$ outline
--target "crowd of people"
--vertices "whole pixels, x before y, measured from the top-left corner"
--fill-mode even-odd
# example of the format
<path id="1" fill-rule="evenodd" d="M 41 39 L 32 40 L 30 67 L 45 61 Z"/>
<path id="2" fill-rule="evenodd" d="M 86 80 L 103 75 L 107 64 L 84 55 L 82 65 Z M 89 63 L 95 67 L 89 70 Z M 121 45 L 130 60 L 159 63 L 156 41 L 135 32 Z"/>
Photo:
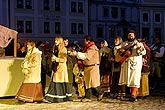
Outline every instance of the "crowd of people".
<path id="1" fill-rule="evenodd" d="M 72 94 L 76 88 L 76 93 L 82 102 L 87 102 L 92 101 L 92 96 L 97 96 L 97 101 L 101 101 L 105 97 L 109 97 L 115 99 L 121 100 L 125 100 L 129 99 L 129 101 L 133 102 L 137 101 L 137 97 L 140 96 L 141 97 L 148 96 L 151 90 L 160 89 L 161 73 L 161 65 L 164 57 L 164 52 L 165 48 L 161 43 L 160 37 L 154 37 L 153 44 L 150 48 L 147 44 L 147 42 L 137 38 L 135 30 L 129 30 L 128 33 L 127 40 L 123 41 L 122 37 L 118 36 L 115 37 L 113 46 L 110 48 L 106 40 L 102 40 L 100 43 L 100 47 L 99 49 L 91 35 L 84 36 L 84 47 L 82 47 L 78 41 L 70 43 L 69 38 L 64 38 L 60 36 L 56 36 L 53 47 L 49 42 L 44 43 L 40 41 L 41 42 L 36 43 L 29 40 L 25 41 L 23 45 L 20 43 L 20 39 L 18 39 L 17 48 L 17 56 L 25 58 L 21 65 L 22 71 L 25 75 L 25 79 L 20 88 L 15 98 L 19 101 L 28 102 L 36 102 L 55 103 L 69 101 L 74 101 Z M 49 86 L 47 91 L 45 91 L 46 79 L 46 75 L 50 76 Z"/>

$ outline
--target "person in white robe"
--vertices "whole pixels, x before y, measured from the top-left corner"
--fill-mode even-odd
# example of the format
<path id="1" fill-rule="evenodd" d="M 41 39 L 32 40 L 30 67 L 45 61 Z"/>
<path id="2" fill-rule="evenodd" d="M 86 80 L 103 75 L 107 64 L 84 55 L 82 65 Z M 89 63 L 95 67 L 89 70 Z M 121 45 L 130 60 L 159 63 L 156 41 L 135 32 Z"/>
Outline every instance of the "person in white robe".
<path id="1" fill-rule="evenodd" d="M 134 101 L 138 100 L 135 98 L 137 97 L 137 93 L 138 89 L 140 86 L 141 73 L 142 65 L 142 55 L 145 55 L 146 53 L 146 51 L 142 43 L 138 42 L 138 40 L 136 40 L 136 34 L 135 30 L 129 30 L 128 35 L 128 40 L 122 43 L 121 49 L 126 46 L 131 45 L 129 49 L 130 53 L 131 51 L 131 56 L 126 59 L 121 65 L 121 71 L 119 81 L 119 85 L 126 85 L 131 88 L 131 96 L 130 101 L 134 102 Z"/>

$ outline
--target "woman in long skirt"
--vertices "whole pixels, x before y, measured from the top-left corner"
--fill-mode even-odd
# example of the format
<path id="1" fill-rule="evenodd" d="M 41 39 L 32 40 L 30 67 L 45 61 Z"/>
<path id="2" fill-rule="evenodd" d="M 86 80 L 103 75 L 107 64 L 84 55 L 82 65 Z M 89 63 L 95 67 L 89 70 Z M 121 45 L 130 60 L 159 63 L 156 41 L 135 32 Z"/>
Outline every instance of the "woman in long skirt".
<path id="1" fill-rule="evenodd" d="M 103 91 L 108 94 L 110 93 L 110 83 L 109 85 L 110 79 L 111 68 L 111 64 L 108 60 L 108 57 L 111 49 L 108 47 L 108 44 L 106 40 L 102 40 L 100 43 L 100 47 L 101 47 L 99 51 L 100 59 L 100 68 L 99 66 L 100 70 L 100 75 L 101 79 L 100 83 L 101 83 L 100 85 Z"/>
<path id="2" fill-rule="evenodd" d="M 51 79 L 52 81 L 50 83 L 49 88 L 44 98 L 44 102 L 58 103 L 59 102 L 72 101 L 72 96 L 70 88 L 68 79 L 67 64 L 66 65 L 67 57 L 67 50 L 65 46 L 64 45 L 63 38 L 61 36 L 57 36 L 55 39 L 55 46 L 58 48 L 54 51 L 54 55 L 52 57 L 52 61 L 53 61 L 55 66 L 53 67 L 52 76 L 51 74 Z"/>
<path id="3" fill-rule="evenodd" d="M 25 76 L 24 82 L 22 84 L 15 98 L 20 101 L 27 102 L 41 102 L 43 99 L 42 91 L 41 78 L 41 60 L 42 60 L 41 56 L 42 52 L 40 51 L 39 50 L 39 49 L 35 47 L 35 43 L 31 41 L 28 41 L 27 43 L 27 47 L 28 51 L 23 62 L 22 63 L 21 67 L 23 68 L 22 70 Z"/>

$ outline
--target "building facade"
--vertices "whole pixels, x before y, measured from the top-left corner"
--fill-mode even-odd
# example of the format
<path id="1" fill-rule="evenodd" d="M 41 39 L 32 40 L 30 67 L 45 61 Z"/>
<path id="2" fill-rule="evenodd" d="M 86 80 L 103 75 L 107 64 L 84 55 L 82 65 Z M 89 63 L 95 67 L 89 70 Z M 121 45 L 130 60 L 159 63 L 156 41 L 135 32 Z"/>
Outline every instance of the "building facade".
<path id="1" fill-rule="evenodd" d="M 9 16 L 10 13 L 8 4 L 8 0 L 0 0 L 0 24 L 5 26 L 9 27 L 10 19 L 9 21 L 10 18 L 10 14 Z"/>
<path id="2" fill-rule="evenodd" d="M 145 38 L 151 45 L 153 38 L 153 37 L 157 36 L 161 37 L 161 40 L 164 45 L 165 45 L 165 1 L 163 0 L 155 0 L 157 1 L 149 0 L 144 0 L 139 3 L 138 8 L 140 14 L 140 18 L 139 27 L 140 31 L 139 32 L 142 37 L 143 38 Z"/>
<path id="3" fill-rule="evenodd" d="M 137 33 L 137 37 L 145 38 L 150 45 L 154 36 L 160 36 L 164 45 L 165 43 L 165 0 L 155 0 L 157 1 L 149 0 L 0 0 L 0 24 L 16 30 L 19 32 L 18 36 L 22 42 L 27 39 L 38 41 L 48 41 L 53 43 L 54 37 L 60 35 L 64 37 L 68 37 L 72 41 L 77 40 L 83 44 L 83 36 L 89 34 L 93 35 L 95 41 L 99 43 L 103 39 L 107 40 L 112 46 L 114 36 L 121 36 L 125 40 L 127 37 L 127 30 L 131 29 L 135 29 Z"/>
<path id="4" fill-rule="evenodd" d="M 64 37 L 69 37 L 70 40 L 78 40 L 78 41 L 83 39 L 83 36 L 88 34 L 88 0 L 7 0 L 10 8 L 10 13 L 9 15 L 11 16 L 9 20 L 10 22 L 10 27 L 18 31 L 19 32 L 18 36 L 22 41 L 28 39 L 34 40 L 37 41 L 41 40 L 42 41 L 48 41 L 52 43 L 54 42 L 55 35 L 56 36 L 60 35 Z M 5 0 L 0 0 L 0 1 L 4 1 Z"/>
<path id="5" fill-rule="evenodd" d="M 107 40 L 111 45 L 113 42 L 113 40 L 115 36 L 120 36 L 125 40 L 127 37 L 127 31 L 130 29 L 135 29 L 137 33 L 136 37 L 144 38 L 150 45 L 152 42 L 152 40 L 154 36 L 160 36 L 162 39 L 163 43 L 165 43 L 164 39 L 165 35 L 165 26 L 164 22 L 165 18 L 165 9 L 164 11 L 165 5 L 165 1 L 163 0 L 159 0 L 155 1 L 151 0 L 91 0 L 89 3 L 89 33 L 90 33 L 95 36 L 95 40 L 99 42 L 102 38 L 103 39 Z"/>

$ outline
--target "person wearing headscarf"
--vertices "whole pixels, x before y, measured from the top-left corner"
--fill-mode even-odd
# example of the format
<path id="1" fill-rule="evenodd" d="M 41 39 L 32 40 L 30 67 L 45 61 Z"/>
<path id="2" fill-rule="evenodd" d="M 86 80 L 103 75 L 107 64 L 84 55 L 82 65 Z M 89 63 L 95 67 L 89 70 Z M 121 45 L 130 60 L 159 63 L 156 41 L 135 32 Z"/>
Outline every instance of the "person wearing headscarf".
<path id="1" fill-rule="evenodd" d="M 108 58 L 110 51 L 110 47 L 109 49 L 108 44 L 106 40 L 102 40 L 100 43 L 100 47 L 101 47 L 99 51 L 100 63 L 100 67 L 99 65 L 100 71 L 101 83 L 101 87 L 104 91 L 105 92 L 108 94 L 110 93 L 110 83 L 109 85 L 110 79 L 111 65 L 109 61 L 108 62 Z"/>

